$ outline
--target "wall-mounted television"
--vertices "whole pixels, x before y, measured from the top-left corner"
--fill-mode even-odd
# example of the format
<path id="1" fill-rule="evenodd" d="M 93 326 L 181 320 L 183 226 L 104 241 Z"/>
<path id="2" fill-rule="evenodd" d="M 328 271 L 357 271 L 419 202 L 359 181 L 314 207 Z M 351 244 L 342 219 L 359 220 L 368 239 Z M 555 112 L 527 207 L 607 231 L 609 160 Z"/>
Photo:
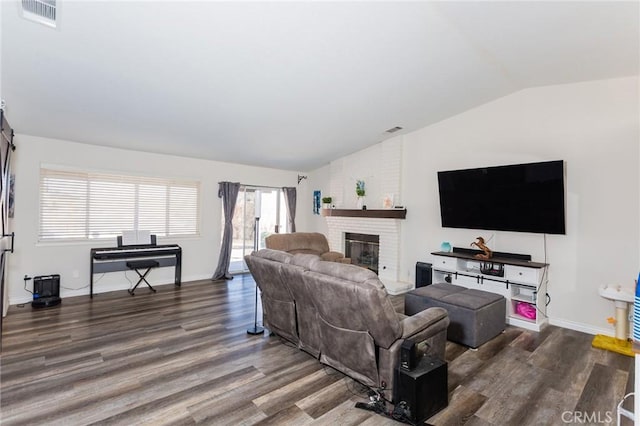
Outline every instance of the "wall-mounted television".
<path id="1" fill-rule="evenodd" d="M 554 234 L 565 234 L 565 206 L 564 161 L 553 161 L 438 172 L 438 177 L 442 227 L 509 231 Z"/>

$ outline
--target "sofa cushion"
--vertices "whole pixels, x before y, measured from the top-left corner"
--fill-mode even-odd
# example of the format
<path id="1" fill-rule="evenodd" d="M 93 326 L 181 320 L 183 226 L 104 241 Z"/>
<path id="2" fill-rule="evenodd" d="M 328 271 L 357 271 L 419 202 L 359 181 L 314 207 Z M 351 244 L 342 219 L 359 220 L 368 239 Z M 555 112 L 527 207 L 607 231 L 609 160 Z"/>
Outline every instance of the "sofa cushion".
<path id="1" fill-rule="evenodd" d="M 305 270 L 309 270 L 312 266 L 321 261 L 320 257 L 316 255 L 308 254 L 294 254 L 291 259 L 290 264 L 304 268 Z"/>
<path id="2" fill-rule="evenodd" d="M 320 256 L 320 252 L 319 252 L 316 250 L 314 250 L 306 248 L 301 248 L 303 249 L 293 249 L 288 251 L 288 253 L 295 254 L 308 254 L 318 256 Z"/>
<path id="3" fill-rule="evenodd" d="M 494 293 L 472 289 L 468 289 L 467 291 L 458 293 L 451 294 L 442 298 L 441 300 L 456 306 L 467 308 L 473 310 L 477 310 L 491 304 L 504 298 L 502 295 Z"/>
<path id="4" fill-rule="evenodd" d="M 332 277 L 336 277 L 347 281 L 363 283 L 371 280 L 370 284 L 378 288 L 384 288 L 384 286 L 379 280 L 377 275 L 371 270 L 354 265 L 334 262 L 323 262 L 317 262 L 310 266 L 310 271 L 318 272 Z"/>
<path id="5" fill-rule="evenodd" d="M 387 348 L 402 335 L 402 326 L 399 319 L 383 285 L 373 271 L 353 265 L 321 261 L 312 265 L 309 271 L 302 274 L 307 290 L 313 293 L 319 315 L 329 324 L 335 328 L 369 332 L 379 346 Z M 334 348 L 327 348 L 330 352 Z"/>
<path id="6" fill-rule="evenodd" d="M 262 249 L 251 254 L 264 259 L 276 261 L 282 263 L 290 263 L 291 259 L 293 255 L 289 253 L 281 251 L 269 249 Z"/>
<path id="7" fill-rule="evenodd" d="M 411 293 L 418 296 L 434 298 L 439 300 L 449 295 L 460 292 L 466 291 L 468 288 L 464 287 L 451 284 L 441 283 L 429 285 L 415 289 Z"/>
<path id="8" fill-rule="evenodd" d="M 503 296 L 499 294 L 464 287 L 446 283 L 438 283 L 413 290 L 411 293 L 418 296 L 425 297 L 449 303 L 453 305 L 473 310 L 476 310 L 493 303 L 503 298 Z"/>
<path id="9" fill-rule="evenodd" d="M 283 279 L 291 292 L 295 302 L 295 309 L 299 341 L 299 348 L 318 358 L 320 353 L 321 344 L 320 329 L 320 320 L 313 301 L 315 292 L 308 292 L 303 282 L 303 274 L 309 269 L 295 264 L 296 260 L 289 264 L 283 264 L 281 270 Z M 300 264 L 302 260 L 317 261 L 317 256 L 308 257 L 308 255 L 296 255 L 295 257 Z"/>

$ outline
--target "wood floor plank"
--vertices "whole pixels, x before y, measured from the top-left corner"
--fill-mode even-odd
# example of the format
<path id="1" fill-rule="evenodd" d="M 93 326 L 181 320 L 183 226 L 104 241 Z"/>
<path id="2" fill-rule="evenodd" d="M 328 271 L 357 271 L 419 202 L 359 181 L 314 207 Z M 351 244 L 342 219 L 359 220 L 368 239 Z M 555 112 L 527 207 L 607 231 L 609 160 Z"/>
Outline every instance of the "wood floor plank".
<path id="1" fill-rule="evenodd" d="M 551 387 L 561 392 L 566 403 L 573 408 L 577 402 L 586 384 L 596 360 L 602 356 L 603 351 L 591 347 L 592 336 L 566 329 L 555 328 L 546 340 L 532 354 L 530 358 L 532 365 L 548 370 L 553 373 L 547 382 L 547 386 Z M 623 355 L 615 354 L 622 357 Z"/>
<path id="2" fill-rule="evenodd" d="M 468 381 L 466 385 L 471 389 L 488 397 L 488 401 L 476 412 L 476 416 L 495 424 L 502 422 L 509 424 L 518 424 L 520 420 L 517 415 L 522 412 L 522 407 L 528 406 L 530 398 L 538 393 L 540 389 L 544 388 L 551 373 L 545 370 L 526 364 L 527 357 L 520 352 L 527 352 L 514 348 L 507 348 L 499 355 L 502 368 L 498 371 L 491 372 L 487 369 Z"/>
<path id="3" fill-rule="evenodd" d="M 515 327 L 507 327 L 504 331 L 497 336 L 481 346 L 477 349 L 476 356 L 482 360 L 490 360 L 505 349 L 512 341 L 522 334 L 523 330 Z"/>
<path id="4" fill-rule="evenodd" d="M 478 370 L 473 376 L 468 376 L 463 385 L 472 390 L 480 393 L 486 396 L 492 396 L 506 387 L 513 390 L 512 387 L 517 388 L 520 384 L 520 376 L 532 371 L 536 374 L 543 374 L 544 370 L 532 366 L 527 362 L 529 353 L 509 346 L 505 346 L 502 351 L 495 355 L 491 362 L 502 366 L 499 370 L 488 368 L 489 364 L 485 363 L 482 369 Z"/>
<path id="5" fill-rule="evenodd" d="M 427 419 L 427 423 L 441 426 L 449 426 L 462 425 L 467 423 L 487 400 L 487 397 L 464 386 L 459 386 L 453 392 L 450 397 L 448 408 Z"/>
<path id="6" fill-rule="evenodd" d="M 470 419 L 463 424 L 466 426 L 494 426 L 497 424 L 491 423 L 479 417 L 474 415 L 469 418 Z M 506 423 L 498 423 L 498 425 L 508 425 L 508 423 L 504 422 Z"/>
<path id="7" fill-rule="evenodd" d="M 450 363 L 463 354 L 468 352 L 468 348 L 464 346 L 457 344 L 453 342 L 447 341 L 446 343 L 445 356 L 445 360 Z"/>
<path id="8" fill-rule="evenodd" d="M 123 424 L 156 423 L 168 421 L 180 421 L 187 418 L 193 419 L 188 408 L 198 403 L 216 398 L 244 384 L 251 383 L 265 376 L 251 367 L 242 370 L 230 373 L 202 383 L 194 377 L 190 378 L 182 378 L 184 385 L 175 387 L 182 390 L 165 389 L 166 396 L 160 398 L 156 395 L 139 395 L 144 398 L 138 398 L 139 405 L 132 404 L 128 410 L 104 420 L 108 424 Z M 146 402 L 144 397 L 148 397 L 150 401 Z"/>
<path id="9" fill-rule="evenodd" d="M 535 332 L 527 330 L 522 330 L 522 333 L 510 344 L 513 346 L 527 351 L 532 352 L 540 346 L 553 331 L 555 327 L 545 327 L 539 332 Z"/>
<path id="10" fill-rule="evenodd" d="M 355 401 L 347 400 L 332 410 L 326 413 L 311 423 L 313 426 L 332 426 L 336 425 L 347 426 L 351 426 L 360 425 L 372 417 L 377 417 L 371 421 L 379 422 L 383 422 L 386 420 L 380 418 L 371 412 L 355 408 Z"/>
<path id="11" fill-rule="evenodd" d="M 218 399 L 204 402 L 190 407 L 191 415 L 198 421 L 203 421 L 226 416 L 233 412 L 246 409 L 247 405 L 257 408 L 251 401 L 259 396 L 273 391 L 281 387 L 285 386 L 319 370 L 319 366 L 315 359 L 311 358 L 305 362 L 296 364 L 275 373 L 262 379 L 238 386 Z M 268 417 L 265 413 L 264 418 Z"/>
<path id="12" fill-rule="evenodd" d="M 339 405 L 345 400 L 352 396 L 357 396 L 357 385 L 351 378 L 344 377 L 339 380 L 331 384 L 296 402 L 296 405 L 314 419 L 320 417 Z"/>
<path id="13" fill-rule="evenodd" d="M 602 419 L 608 416 L 615 418 L 616 408 L 617 405 L 624 395 L 624 390 L 628 376 L 628 372 L 622 371 L 612 367 L 596 363 L 593 368 L 586 384 L 575 407 L 575 411 L 583 413 L 595 414 L 596 418 Z"/>
<path id="14" fill-rule="evenodd" d="M 255 283 L 249 274 L 227 282 L 194 281 L 177 288 L 173 285 L 157 286 L 158 293 L 140 291 L 132 298 L 126 290 L 64 299 L 59 307 L 37 310 L 12 306 L 3 324 L 3 347 L 0 356 L 0 424 L 4 425 L 190 425 L 199 424 L 386 425 L 399 424 L 391 419 L 354 407 L 357 401 L 368 401 L 366 388 L 277 336 L 251 336 L 246 333 L 254 318 Z M 483 426 L 562 424 L 560 417 L 565 410 L 608 410 L 633 386 L 634 364 L 630 358 L 591 347 L 591 336 L 549 325 L 540 334 L 508 326 L 504 333 L 474 351 L 449 341 L 446 346 L 450 406 L 427 421 L 437 426 L 460 424 Z M 404 296 L 391 297 L 396 310 L 403 311 Z"/>
<path id="15" fill-rule="evenodd" d="M 297 406 L 296 405 L 292 405 L 256 423 L 256 425 L 265 426 L 291 425 L 302 426 L 310 424 L 313 420 L 311 416 Z"/>
<path id="16" fill-rule="evenodd" d="M 337 379 L 337 377 L 328 375 L 321 369 L 313 373 L 272 391 L 262 395 L 252 400 L 255 405 L 269 416 L 273 415 L 280 410 L 293 404 L 300 399 L 308 396 L 316 391 L 333 384 Z"/>
<path id="17" fill-rule="evenodd" d="M 520 408 L 520 412 L 516 415 L 514 415 L 514 419 L 519 419 L 521 425 L 526 426 L 553 425 L 567 423 L 562 421 L 563 415 L 567 412 L 573 412 L 575 406 L 575 402 L 565 396 L 565 394 L 552 388 L 538 389 L 538 394 L 529 400 Z"/>

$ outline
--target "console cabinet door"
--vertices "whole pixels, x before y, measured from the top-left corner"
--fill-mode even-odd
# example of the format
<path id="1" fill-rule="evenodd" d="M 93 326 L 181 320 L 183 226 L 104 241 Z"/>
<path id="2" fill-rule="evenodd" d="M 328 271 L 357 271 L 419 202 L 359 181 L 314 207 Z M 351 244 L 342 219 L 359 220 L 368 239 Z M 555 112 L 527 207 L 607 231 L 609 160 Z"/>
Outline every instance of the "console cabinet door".
<path id="1" fill-rule="evenodd" d="M 539 280 L 539 272 L 542 270 L 538 268 L 523 267 L 510 265 L 505 265 L 505 279 L 512 282 L 534 285 L 538 284 Z"/>

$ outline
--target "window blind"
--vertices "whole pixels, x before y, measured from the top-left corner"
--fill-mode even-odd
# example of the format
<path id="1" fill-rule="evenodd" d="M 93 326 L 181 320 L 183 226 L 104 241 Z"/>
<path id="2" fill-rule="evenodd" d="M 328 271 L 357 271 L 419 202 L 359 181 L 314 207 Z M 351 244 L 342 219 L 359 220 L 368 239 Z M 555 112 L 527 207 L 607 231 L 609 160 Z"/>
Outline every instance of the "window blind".
<path id="1" fill-rule="evenodd" d="M 59 170 L 48 168 L 41 168 L 40 179 L 40 213 L 39 236 L 40 241 L 65 240 L 90 240 L 104 238 L 113 238 L 121 234 L 123 230 L 148 230 L 158 236 L 183 236 L 199 234 L 199 207 L 200 183 L 196 181 L 185 181 L 159 178 Z"/>

